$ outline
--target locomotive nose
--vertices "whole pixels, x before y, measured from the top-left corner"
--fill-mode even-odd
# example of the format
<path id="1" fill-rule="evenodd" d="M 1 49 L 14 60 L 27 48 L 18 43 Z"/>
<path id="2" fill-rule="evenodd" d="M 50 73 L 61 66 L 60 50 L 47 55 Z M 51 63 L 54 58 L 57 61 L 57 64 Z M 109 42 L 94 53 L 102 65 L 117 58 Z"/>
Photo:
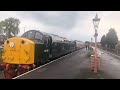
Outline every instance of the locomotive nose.
<path id="1" fill-rule="evenodd" d="M 34 62 L 34 42 L 30 40 L 23 38 L 17 37 L 13 37 L 15 38 L 11 38 L 6 41 L 5 40 L 4 47 L 4 52 L 2 56 L 3 62 L 7 63 L 16 64 L 33 64 Z"/>

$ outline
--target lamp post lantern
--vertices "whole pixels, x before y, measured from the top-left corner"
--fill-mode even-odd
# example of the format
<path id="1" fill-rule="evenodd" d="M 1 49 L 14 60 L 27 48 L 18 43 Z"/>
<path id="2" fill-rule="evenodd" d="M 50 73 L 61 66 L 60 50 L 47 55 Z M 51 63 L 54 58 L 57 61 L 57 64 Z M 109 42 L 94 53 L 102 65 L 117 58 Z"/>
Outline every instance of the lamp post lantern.
<path id="1" fill-rule="evenodd" d="M 98 32 L 97 34 L 98 26 L 100 21 L 100 17 L 99 19 L 97 13 L 94 19 L 93 18 L 93 23 L 95 30 L 95 35 L 94 33 L 95 41 L 95 49 L 94 53 L 95 51 L 94 62 L 94 72 L 97 73 L 97 67 L 98 61 L 97 48 L 97 40 Z"/>

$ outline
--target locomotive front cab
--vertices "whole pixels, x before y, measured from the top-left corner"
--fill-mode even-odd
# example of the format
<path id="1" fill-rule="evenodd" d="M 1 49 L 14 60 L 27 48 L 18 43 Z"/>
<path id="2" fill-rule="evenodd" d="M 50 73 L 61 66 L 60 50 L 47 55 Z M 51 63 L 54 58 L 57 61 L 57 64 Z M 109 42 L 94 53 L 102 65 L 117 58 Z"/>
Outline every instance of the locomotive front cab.
<path id="1" fill-rule="evenodd" d="M 30 40 L 24 38 L 18 37 L 14 37 L 12 38 L 11 38 L 5 41 L 4 46 L 4 52 L 2 56 L 3 61 L 4 63 L 15 64 L 33 64 L 34 62 L 34 42 Z"/>
<path id="2" fill-rule="evenodd" d="M 34 56 L 35 54 L 34 59 L 34 63 L 38 65 L 41 64 L 42 64 L 47 61 L 50 57 L 51 57 L 53 56 L 49 54 L 51 54 L 51 49 L 50 51 L 51 45 L 51 39 L 49 35 L 47 33 L 38 31 L 39 30 L 30 30 L 28 31 L 21 36 L 23 37 L 33 41 L 35 45 L 34 50 Z"/>

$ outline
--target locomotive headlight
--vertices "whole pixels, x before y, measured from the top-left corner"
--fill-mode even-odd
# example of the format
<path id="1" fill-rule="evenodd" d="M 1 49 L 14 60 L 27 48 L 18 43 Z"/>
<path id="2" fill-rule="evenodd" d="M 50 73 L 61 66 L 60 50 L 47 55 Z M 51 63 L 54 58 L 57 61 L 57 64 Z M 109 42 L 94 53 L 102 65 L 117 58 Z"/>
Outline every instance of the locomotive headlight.
<path id="1" fill-rule="evenodd" d="M 14 47 L 14 43 L 12 42 L 10 42 L 9 45 L 12 49 Z"/>

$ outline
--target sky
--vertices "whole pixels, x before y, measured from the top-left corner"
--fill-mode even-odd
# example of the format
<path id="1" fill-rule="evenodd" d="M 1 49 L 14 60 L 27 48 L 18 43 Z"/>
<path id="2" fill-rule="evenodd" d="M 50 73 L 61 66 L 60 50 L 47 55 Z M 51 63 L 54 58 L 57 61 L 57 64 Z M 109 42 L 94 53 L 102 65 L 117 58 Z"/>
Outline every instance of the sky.
<path id="1" fill-rule="evenodd" d="M 100 41 L 102 36 L 105 35 L 106 35 L 110 28 L 114 28 L 116 31 L 119 39 L 120 41 L 120 11 L 0 11 L 0 21 L 7 19 L 5 18 L 13 17 L 19 19 L 21 23 L 20 23 L 19 27 L 20 29 L 20 33 L 17 35 L 20 36 L 25 32 L 23 31 L 33 30 L 37 30 L 58 35 L 62 37 L 65 37 L 70 40 L 77 40 L 85 42 L 86 41 L 91 41 L 91 39 L 92 37 L 94 41 L 94 35 L 95 31 L 93 23 L 93 21 L 92 21 L 96 14 L 97 13 L 100 20 L 98 31 L 98 41 Z"/>

